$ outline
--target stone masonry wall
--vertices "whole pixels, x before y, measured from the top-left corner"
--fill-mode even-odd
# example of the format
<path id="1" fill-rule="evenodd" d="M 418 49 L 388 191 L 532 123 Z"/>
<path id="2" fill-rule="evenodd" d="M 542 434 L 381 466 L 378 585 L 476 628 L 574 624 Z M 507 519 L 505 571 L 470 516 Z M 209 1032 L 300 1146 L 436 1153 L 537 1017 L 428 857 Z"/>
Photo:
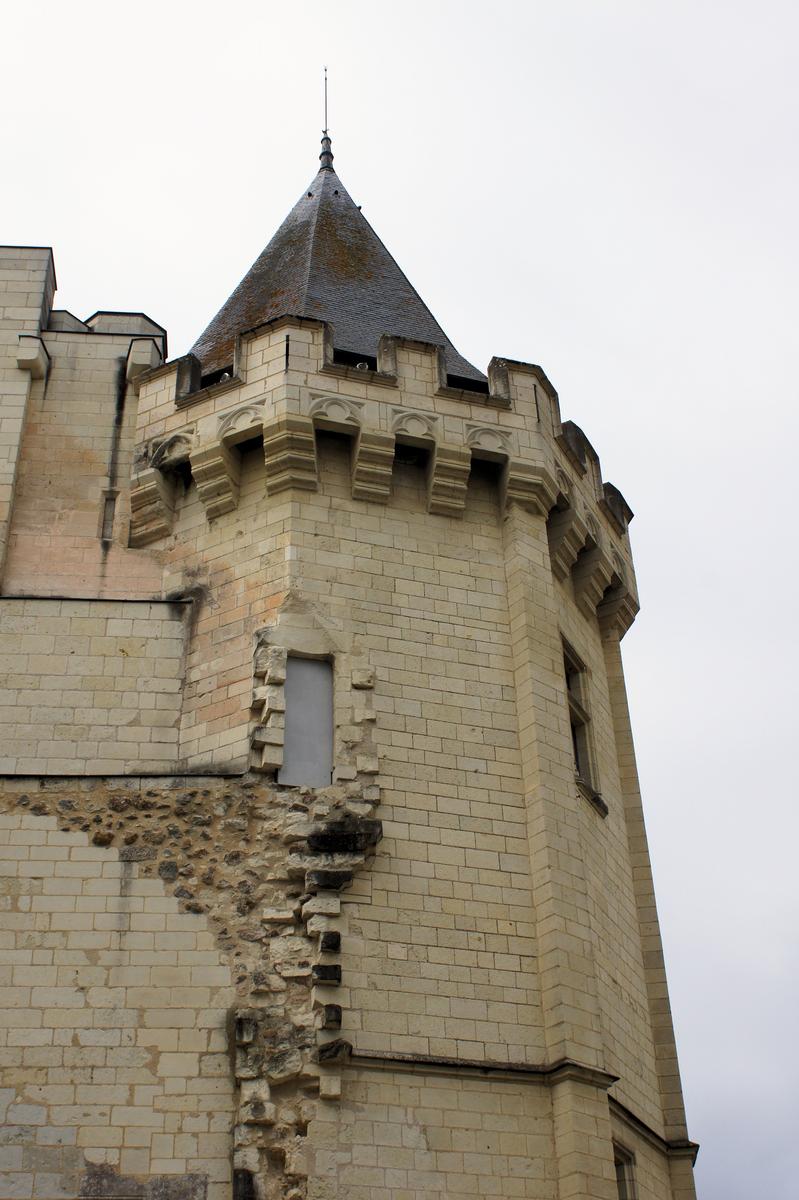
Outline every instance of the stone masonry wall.
<path id="1" fill-rule="evenodd" d="M 612 711 L 596 605 L 611 594 L 635 612 L 627 527 L 606 507 L 598 462 L 580 434 L 566 436 L 539 369 L 520 365 L 503 400 L 440 392 L 433 347 L 396 347 L 393 382 L 325 366 L 322 328 L 305 323 L 258 333 L 240 346 L 239 377 L 192 397 L 177 396 L 177 368 L 168 365 L 122 393 L 116 336 L 47 335 L 56 361 L 48 380 L 32 385 L 4 590 L 55 598 L 6 600 L 15 721 L 37 746 L 8 767 L 42 778 L 7 783 L 5 804 L 19 851 L 7 863 L 13 950 L 54 955 L 11 963 L 17 1013 L 34 1012 L 60 1049 L 62 1011 L 14 969 L 187 968 L 157 934 L 190 932 L 215 982 L 162 1027 L 151 1015 L 170 1010 L 131 975 L 86 984 L 104 991 L 67 1007 L 75 1052 L 109 992 L 146 1050 L 151 1029 L 169 1029 L 136 1078 L 102 1076 L 127 1092 L 97 1125 L 116 1132 L 36 1157 L 70 1125 L 60 1112 L 23 1129 L 15 1189 L 61 1187 L 190 1200 L 231 1185 L 262 1200 L 394 1200 L 403 1195 L 614 1196 L 607 1090 L 651 1128 L 648 1142 L 622 1121 L 623 1139 L 642 1159 L 639 1200 L 667 1200 L 662 1107 Z M 334 664 L 336 749 L 331 789 L 283 789 L 276 785 L 285 709 L 281 675 L 287 652 L 327 658 Z M 600 804 L 576 790 L 560 638 L 584 660 Z M 21 1035 L 9 1048 L 9 1105 L 38 1103 L 34 1087 L 68 1088 L 65 1061 L 36 1063 Z M 121 940 L 84 962 L 55 956 L 93 952 L 69 939 L 103 930 L 103 915 Z M 111 539 L 99 535 L 113 445 L 120 465 Z M 71 422 L 77 431 L 66 468 L 53 470 L 54 503 L 41 474 Z M 544 1081 L 559 1053 L 577 1058 L 598 1076 Z M 189 1045 L 199 1012 L 214 1014 L 202 1048 Z M 140 775 L 174 770 L 224 778 L 138 779 Z M 157 1120 L 141 1126 L 124 1114 L 140 1105 Z M 150 606 L 147 629 L 119 625 Z M 21 851 L 36 858 L 36 874 L 20 874 Z M 164 596 L 185 599 L 190 626 Z M 152 912 L 164 927 L 127 926 Z M 72 1105 L 53 1091 L 39 1107 Z"/>
<path id="2" fill-rule="evenodd" d="M 89 775 L 174 770 L 178 762 L 186 629 L 185 604 L 76 600 L 0 599 L 0 771 L 7 774 L 40 775 Z"/>
<path id="3" fill-rule="evenodd" d="M 135 1180 L 142 1179 L 161 1196 L 181 1200 L 229 1196 L 233 1088 L 229 1067 L 226 1020 L 234 995 L 231 973 L 209 929 L 207 916 L 184 912 L 158 877 L 144 879 L 136 862 L 121 860 L 117 850 L 90 843 L 87 831 L 64 831 L 56 817 L 32 813 L 24 803 L 1 814 L 3 884 L 0 1091 L 5 1123 L 0 1150 L 0 1194 L 6 1197 L 67 1197 L 103 1195 L 127 1177 L 127 1194 L 147 1196 Z"/>

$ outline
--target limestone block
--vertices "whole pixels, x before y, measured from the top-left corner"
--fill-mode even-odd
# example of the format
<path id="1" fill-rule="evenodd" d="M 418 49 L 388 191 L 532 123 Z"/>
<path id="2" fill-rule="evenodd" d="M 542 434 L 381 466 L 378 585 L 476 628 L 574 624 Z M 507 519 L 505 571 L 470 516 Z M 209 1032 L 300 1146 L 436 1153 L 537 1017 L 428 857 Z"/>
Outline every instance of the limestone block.
<path id="1" fill-rule="evenodd" d="M 50 360 L 49 355 L 42 339 L 34 335 L 21 334 L 18 341 L 17 360 L 17 365 L 19 369 L 29 372 L 32 378 L 37 379 L 44 378 L 49 368 Z"/>
<path id="2" fill-rule="evenodd" d="M 130 495 L 131 518 L 129 542 L 131 547 L 139 547 L 171 534 L 174 516 L 175 496 L 174 482 L 163 475 L 161 471 L 151 468 L 147 468 L 135 476 Z"/>
<path id="3" fill-rule="evenodd" d="M 315 491 L 318 487 L 314 428 L 311 418 L 297 415 L 287 415 L 275 419 L 263 426 L 263 447 L 266 469 L 268 494 L 273 495 L 290 488 L 297 488 Z"/>
<path id="4" fill-rule="evenodd" d="M 572 572 L 575 600 L 586 616 L 593 616 L 611 582 L 613 574 L 613 563 L 600 546 L 583 552 L 579 557 Z"/>
<path id="5" fill-rule="evenodd" d="M 462 516 L 465 508 L 467 487 L 471 463 L 471 451 L 467 448 L 437 443 L 431 457 L 428 485 L 428 511 L 449 516 Z"/>
<path id="6" fill-rule="evenodd" d="M 356 499 L 369 500 L 379 503 L 387 503 L 390 498 L 395 441 L 394 435 L 361 428 L 355 444 L 352 460 L 352 496 Z"/>
<path id="7" fill-rule="evenodd" d="M 331 1101 L 340 1099 L 342 1094 L 342 1083 L 341 1076 L 326 1073 L 320 1077 L 319 1095 L 320 1099 Z"/>
<path id="8" fill-rule="evenodd" d="M 157 343 L 153 338 L 133 338 L 130 343 L 126 364 L 126 381 L 138 392 L 141 374 L 158 366 L 161 361 L 161 353 Z"/>
<path id="9" fill-rule="evenodd" d="M 570 506 L 561 511 L 554 511 L 549 518 L 547 529 L 552 567 L 556 576 L 561 579 L 567 578 L 580 552 L 585 544 L 588 533 L 587 526 L 575 509 Z"/>
<path id="10" fill-rule="evenodd" d="M 352 671 L 351 680 L 353 689 L 372 689 L 375 685 L 375 670 L 371 667 L 354 667 Z"/>
<path id="11" fill-rule="evenodd" d="M 534 514 L 546 517 L 554 503 L 557 495 L 557 485 L 547 469 L 543 466 L 514 459 L 507 462 L 503 478 L 503 506 L 506 510 L 513 503 Z"/>
<path id="12" fill-rule="evenodd" d="M 625 584 L 621 584 L 607 592 L 597 609 L 597 615 L 603 632 L 612 629 L 616 631 L 619 637 L 623 636 L 631 626 L 639 610 L 639 605 L 634 595 L 630 592 Z"/>
<path id="13" fill-rule="evenodd" d="M 234 509 L 238 504 L 240 461 L 235 451 L 230 450 L 223 442 L 213 442 L 192 450 L 190 457 L 192 472 L 200 499 L 204 507 L 209 520 Z"/>

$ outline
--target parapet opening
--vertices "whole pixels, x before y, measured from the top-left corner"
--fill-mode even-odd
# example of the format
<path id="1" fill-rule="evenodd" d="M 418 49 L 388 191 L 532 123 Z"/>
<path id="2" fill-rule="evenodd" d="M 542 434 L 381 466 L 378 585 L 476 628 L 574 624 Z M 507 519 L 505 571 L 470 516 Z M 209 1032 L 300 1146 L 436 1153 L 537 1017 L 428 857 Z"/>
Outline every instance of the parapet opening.
<path id="1" fill-rule="evenodd" d="M 395 448 L 394 461 L 396 465 L 416 467 L 426 470 L 428 466 L 430 457 L 430 447 L 415 445 L 397 441 Z"/>
<path id="2" fill-rule="evenodd" d="M 451 388 L 474 392 L 486 395 L 489 395 L 489 386 L 487 381 L 473 379 L 473 378 L 449 374 L 447 376 L 447 385 Z"/>
<path id="3" fill-rule="evenodd" d="M 376 356 L 367 355 L 359 352 L 337 349 L 334 348 L 333 355 L 333 363 L 337 365 L 353 366 L 357 369 L 377 371 L 378 367 Z"/>
<path id="4" fill-rule="evenodd" d="M 221 382 L 225 382 L 233 376 L 233 364 L 231 363 L 207 374 L 202 375 L 200 381 L 200 389 L 215 385 Z"/>
<path id="5" fill-rule="evenodd" d="M 474 514 L 482 513 L 486 519 L 497 520 L 500 516 L 500 506 L 501 484 L 505 464 L 499 461 L 478 458 L 473 456 L 467 486 L 466 509 Z"/>
<path id="6" fill-rule="evenodd" d="M 341 431 L 325 430 L 316 428 L 315 435 L 317 463 L 322 492 L 334 491 L 340 495 L 348 494 L 351 484 L 351 456 L 354 443 L 353 438 L 350 434 Z"/>

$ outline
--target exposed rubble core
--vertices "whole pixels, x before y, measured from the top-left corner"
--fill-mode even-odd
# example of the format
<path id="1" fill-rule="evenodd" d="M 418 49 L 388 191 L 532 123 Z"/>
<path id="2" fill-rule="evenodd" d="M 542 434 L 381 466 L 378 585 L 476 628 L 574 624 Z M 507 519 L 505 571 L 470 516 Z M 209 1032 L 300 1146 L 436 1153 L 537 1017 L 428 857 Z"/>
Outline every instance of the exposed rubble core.
<path id="1" fill-rule="evenodd" d="M 238 1003 L 229 1015 L 229 1042 L 232 1070 L 240 1093 L 234 1136 L 233 1168 L 237 1195 L 253 1194 L 263 1200 L 303 1200 L 307 1168 L 302 1147 L 317 1095 L 334 1100 L 342 1091 L 336 1066 L 351 1053 L 351 1045 L 339 1035 L 343 1013 L 336 999 L 342 976 L 339 890 L 348 886 L 381 837 L 381 822 L 363 813 L 362 789 L 354 781 L 324 789 L 279 789 L 263 779 L 203 779 L 188 788 L 185 780 L 41 781 L 33 792 L 19 781 L 0 792 L 0 810 L 20 808 L 36 816 L 56 816 L 64 831 L 84 831 L 96 847 L 116 847 L 122 862 L 136 862 L 140 876 L 158 877 L 186 912 L 206 914 L 217 943 L 229 958 Z"/>

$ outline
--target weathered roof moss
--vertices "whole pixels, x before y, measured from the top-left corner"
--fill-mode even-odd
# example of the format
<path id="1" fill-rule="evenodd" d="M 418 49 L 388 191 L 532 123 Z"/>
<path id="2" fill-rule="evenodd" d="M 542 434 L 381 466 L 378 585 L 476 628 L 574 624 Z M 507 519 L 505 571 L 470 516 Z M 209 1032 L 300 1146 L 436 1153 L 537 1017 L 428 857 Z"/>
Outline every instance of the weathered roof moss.
<path id="1" fill-rule="evenodd" d="M 441 345 L 445 350 L 448 374 L 481 381 L 485 377 L 458 353 L 436 320 L 353 201 L 332 168 L 332 154 L 322 152 L 322 168 L 252 267 L 192 348 L 206 374 L 232 363 L 236 335 L 267 321 L 286 315 L 315 318 L 332 324 L 334 349 L 375 357 L 382 333 Z"/>

